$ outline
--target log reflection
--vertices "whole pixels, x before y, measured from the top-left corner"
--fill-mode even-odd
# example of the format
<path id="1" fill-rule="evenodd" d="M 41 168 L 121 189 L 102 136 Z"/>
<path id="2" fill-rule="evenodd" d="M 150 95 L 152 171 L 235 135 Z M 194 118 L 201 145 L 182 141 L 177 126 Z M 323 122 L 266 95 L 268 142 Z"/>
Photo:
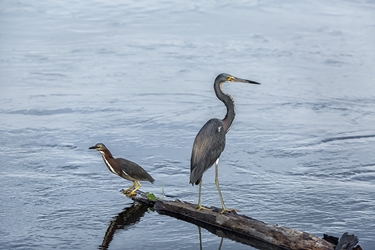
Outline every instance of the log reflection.
<path id="1" fill-rule="evenodd" d="M 200 228 L 204 228 L 211 233 L 216 235 L 222 238 L 219 247 L 220 250 L 222 244 L 223 238 L 226 238 L 243 244 L 248 245 L 261 250 L 286 250 L 286 248 L 279 247 L 251 237 L 242 234 L 227 230 L 216 227 L 202 221 L 193 219 L 187 216 L 166 211 L 158 211 L 158 213 L 170 216 L 197 225 L 199 230 L 200 243 L 200 247 L 202 250 L 202 241 L 201 237 Z"/>

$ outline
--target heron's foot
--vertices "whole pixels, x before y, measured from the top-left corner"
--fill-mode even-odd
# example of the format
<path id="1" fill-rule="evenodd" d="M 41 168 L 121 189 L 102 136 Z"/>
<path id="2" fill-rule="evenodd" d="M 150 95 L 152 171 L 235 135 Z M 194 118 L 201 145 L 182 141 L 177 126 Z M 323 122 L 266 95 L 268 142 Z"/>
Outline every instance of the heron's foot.
<path id="1" fill-rule="evenodd" d="M 131 190 L 133 188 L 129 188 L 125 190 L 123 190 L 123 194 L 127 195 Z"/>
<path id="2" fill-rule="evenodd" d="M 135 191 L 136 189 L 135 188 L 137 184 L 134 180 L 133 182 L 133 185 L 125 190 L 124 189 L 123 194 L 127 195 L 131 190 Z"/>
<path id="3" fill-rule="evenodd" d="M 234 213 L 240 212 L 240 210 L 233 208 L 228 209 L 225 207 L 223 207 L 221 212 L 220 213 L 222 214 L 226 212 L 231 213 L 233 212 Z"/>
<path id="4" fill-rule="evenodd" d="M 199 205 L 198 203 L 197 208 L 198 211 L 202 210 L 206 210 L 209 209 L 205 207 L 200 204 Z"/>
<path id="5" fill-rule="evenodd" d="M 127 197 L 136 196 L 136 191 L 134 190 L 131 192 L 126 194 Z"/>

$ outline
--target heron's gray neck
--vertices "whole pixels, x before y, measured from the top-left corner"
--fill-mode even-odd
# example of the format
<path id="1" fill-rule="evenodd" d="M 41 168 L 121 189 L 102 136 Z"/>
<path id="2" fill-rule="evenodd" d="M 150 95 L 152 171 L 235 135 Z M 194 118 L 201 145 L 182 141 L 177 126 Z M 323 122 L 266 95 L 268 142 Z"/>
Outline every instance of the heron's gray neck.
<path id="1" fill-rule="evenodd" d="M 222 89 L 222 85 L 225 83 L 223 82 L 219 83 L 221 84 L 215 84 L 215 92 L 218 98 L 219 99 L 224 103 L 227 109 L 227 112 L 223 120 L 222 120 L 224 127 L 225 132 L 228 132 L 231 127 L 233 122 L 235 118 L 235 107 L 233 99 L 230 95 L 223 92 Z"/>

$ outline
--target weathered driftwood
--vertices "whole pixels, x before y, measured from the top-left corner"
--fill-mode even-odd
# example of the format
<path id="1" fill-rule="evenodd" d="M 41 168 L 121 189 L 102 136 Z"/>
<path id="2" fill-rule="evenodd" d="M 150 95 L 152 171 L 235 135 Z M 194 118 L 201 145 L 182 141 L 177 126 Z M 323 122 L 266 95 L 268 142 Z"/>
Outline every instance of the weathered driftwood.
<path id="1" fill-rule="evenodd" d="M 354 249 L 359 250 L 362 248 L 359 246 L 356 247 L 358 240 L 357 236 L 353 235 L 349 235 L 348 233 L 344 233 L 340 239 L 337 245 L 335 250 L 339 250 Z"/>
<path id="2" fill-rule="evenodd" d="M 358 240 L 357 236 L 353 235 L 349 235 L 347 232 L 343 234 L 340 239 L 338 237 L 330 236 L 325 234 L 323 235 L 324 237 L 322 238 L 332 243 L 337 246 L 336 247 L 335 250 L 344 250 L 349 249 L 358 250 L 362 250 L 362 249 L 358 244 L 357 246 Z"/>
<path id="3" fill-rule="evenodd" d="M 137 196 L 131 197 L 134 201 L 141 202 L 153 207 L 159 213 L 175 217 L 195 224 L 206 229 L 215 234 L 221 237 L 225 237 L 261 249 L 282 249 L 299 250 L 303 249 L 316 250 L 345 250 L 360 249 L 360 247 L 354 248 L 358 241 L 357 237 L 346 233 L 343 235 L 337 245 L 329 242 L 313 235 L 290 228 L 267 224 L 263 222 L 244 215 L 240 215 L 235 212 L 220 214 L 221 209 L 216 207 L 212 207 L 202 210 L 197 210 L 195 205 L 190 203 L 177 200 L 173 201 L 152 201 L 142 192 L 137 191 Z"/>
<path id="4" fill-rule="evenodd" d="M 158 211 L 171 213 L 182 214 L 186 217 L 193 218 L 229 231 L 235 232 L 242 235 L 258 239 L 273 245 L 292 250 L 296 249 L 325 250 L 334 250 L 334 245 L 324 240 L 310 234 L 292 229 L 268 224 L 243 215 L 239 215 L 235 213 L 220 213 L 221 209 L 213 207 L 209 209 L 197 211 L 196 205 L 190 203 L 178 201 L 173 201 L 171 202 L 156 202 L 154 208 Z"/>
<path id="5" fill-rule="evenodd" d="M 205 221 L 197 220 L 196 218 L 192 218 L 188 216 L 186 216 L 182 213 L 177 213 L 166 210 L 159 210 L 158 207 L 165 203 L 161 202 L 156 202 L 155 207 L 156 211 L 160 214 L 162 214 L 177 218 L 188 222 L 196 225 L 200 228 L 203 228 L 216 235 L 220 237 L 229 239 L 251 246 L 257 249 L 264 250 L 286 250 L 287 248 L 280 247 L 275 245 L 253 237 L 253 236 L 246 235 L 226 229 L 222 227 L 218 227 L 217 225 L 213 225 Z"/>

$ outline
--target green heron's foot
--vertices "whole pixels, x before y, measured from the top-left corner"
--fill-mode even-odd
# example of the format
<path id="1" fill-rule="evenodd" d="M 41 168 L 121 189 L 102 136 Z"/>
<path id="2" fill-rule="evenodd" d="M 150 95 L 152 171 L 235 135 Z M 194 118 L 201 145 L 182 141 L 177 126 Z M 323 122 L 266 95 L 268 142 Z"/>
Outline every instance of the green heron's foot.
<path id="1" fill-rule="evenodd" d="M 137 192 L 133 191 L 127 194 L 126 195 L 126 196 L 131 197 L 132 196 L 136 196 L 136 193 Z"/>
<path id="2" fill-rule="evenodd" d="M 127 194 L 134 188 L 132 187 L 129 188 L 125 190 L 123 190 L 123 194 Z"/>

